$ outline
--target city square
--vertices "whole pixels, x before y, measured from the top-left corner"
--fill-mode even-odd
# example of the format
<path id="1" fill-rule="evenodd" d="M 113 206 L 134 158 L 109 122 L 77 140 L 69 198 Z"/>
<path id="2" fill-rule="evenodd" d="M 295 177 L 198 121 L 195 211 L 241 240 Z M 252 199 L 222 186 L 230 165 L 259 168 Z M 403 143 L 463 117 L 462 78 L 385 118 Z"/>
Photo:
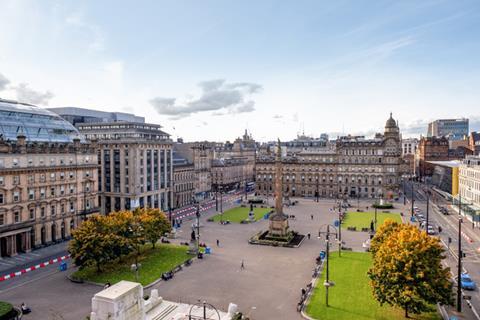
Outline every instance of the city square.
<path id="1" fill-rule="evenodd" d="M 196 1 L 145 0 L 140 2 L 119 1 L 1 0 L 0 5 L 0 121 L 0 320 L 398 320 L 480 320 L 480 119 L 478 112 L 480 77 L 480 6 L 477 0 L 369 1 L 296 0 Z"/>
<path id="2" fill-rule="evenodd" d="M 278 248 L 266 246 L 253 246 L 248 244 L 249 236 L 268 227 L 268 219 L 248 224 L 233 224 L 224 225 L 206 220 L 215 214 L 214 210 L 202 217 L 201 240 L 212 247 L 212 253 L 201 260 L 195 260 L 192 265 L 183 269 L 172 280 L 159 282 L 146 290 L 158 289 L 159 295 L 168 300 L 191 303 L 205 300 L 222 310 L 226 310 L 230 302 L 238 304 L 240 310 L 246 314 L 251 313 L 252 317 L 260 319 L 303 319 L 297 309 L 297 304 L 300 300 L 301 290 L 311 281 L 316 258 L 325 248 L 324 240 L 318 239 L 318 232 L 321 225 L 334 222 L 339 217 L 331 210 L 336 203 L 333 199 L 316 202 L 312 199 L 305 199 L 285 209 L 286 214 L 295 215 L 295 219 L 288 220 L 291 226 L 302 233 L 311 235 L 311 239 L 306 239 L 300 248 Z M 91 299 L 95 293 L 102 290 L 102 286 L 73 283 L 54 267 L 49 270 L 52 274 L 29 285 L 22 284 L 8 288 L 5 283 L 1 283 L 0 300 L 11 301 L 19 306 L 25 299 L 36 312 L 60 316 L 64 319 L 78 319 L 89 314 L 91 306 Z M 351 232 L 344 230 L 342 236 L 345 246 L 364 253 L 362 243 L 370 237 L 366 232 Z M 178 232 L 178 238 L 172 241 L 179 243 L 189 239 L 192 222 L 186 222 Z M 58 300 L 57 307 L 53 310 L 47 302 L 52 299 Z M 79 299 L 71 300 L 66 294 L 73 290 Z M 362 209 L 371 204 L 371 201 L 360 201 Z M 45 285 L 55 280 L 56 286 Z M 241 269 L 242 260 L 246 269 Z M 215 246 L 218 238 L 220 247 Z M 25 319 L 31 318 L 26 314 Z"/>

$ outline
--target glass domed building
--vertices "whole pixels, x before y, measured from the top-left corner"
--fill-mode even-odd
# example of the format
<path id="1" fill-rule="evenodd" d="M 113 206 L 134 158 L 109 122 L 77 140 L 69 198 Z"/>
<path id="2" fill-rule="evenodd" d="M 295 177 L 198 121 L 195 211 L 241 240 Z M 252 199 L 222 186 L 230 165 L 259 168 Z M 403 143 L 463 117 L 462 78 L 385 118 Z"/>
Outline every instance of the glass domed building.
<path id="1" fill-rule="evenodd" d="M 23 134 L 27 141 L 50 142 L 73 142 L 73 138 L 78 138 L 83 139 L 76 128 L 71 124 L 56 114 L 45 109 L 29 104 L 6 100 L 0 98 L 0 137 L 4 140 L 16 140 L 19 134 Z"/>

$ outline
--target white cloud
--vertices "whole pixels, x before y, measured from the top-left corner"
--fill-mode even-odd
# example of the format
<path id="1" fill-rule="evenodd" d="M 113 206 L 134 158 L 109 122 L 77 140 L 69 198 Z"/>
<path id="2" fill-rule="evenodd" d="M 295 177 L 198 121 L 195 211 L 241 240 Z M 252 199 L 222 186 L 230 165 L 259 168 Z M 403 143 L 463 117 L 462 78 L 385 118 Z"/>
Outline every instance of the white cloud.
<path id="1" fill-rule="evenodd" d="M 83 12 L 75 12 L 67 17 L 65 20 L 66 24 L 86 33 L 88 35 L 89 39 L 88 47 L 89 51 L 104 51 L 106 46 L 105 44 L 106 40 L 105 34 L 102 29 L 98 26 L 87 21 L 84 16 Z"/>
<path id="2" fill-rule="evenodd" d="M 191 115 L 195 113 L 214 111 L 212 115 L 234 114 L 251 112 L 255 110 L 255 101 L 246 99 L 252 95 L 262 90 L 262 86 L 254 83 L 228 83 L 223 79 L 214 79 L 216 80 L 205 81 L 198 84 L 202 91 L 201 96 L 197 99 L 191 98 L 183 103 L 179 103 L 176 98 L 171 98 L 157 97 L 150 100 L 150 103 L 159 114 L 171 116 L 170 120 L 177 120 Z"/>
<path id="3" fill-rule="evenodd" d="M 18 86 L 12 87 L 16 91 L 17 99 L 18 101 L 38 105 L 48 105 L 49 100 L 53 98 L 54 94 L 52 92 L 48 91 L 42 93 L 34 90 L 28 87 L 28 84 L 24 83 L 20 83 Z"/>
<path id="4" fill-rule="evenodd" d="M 7 86 L 10 82 L 4 75 L 0 73 L 0 91 L 3 91 Z"/>

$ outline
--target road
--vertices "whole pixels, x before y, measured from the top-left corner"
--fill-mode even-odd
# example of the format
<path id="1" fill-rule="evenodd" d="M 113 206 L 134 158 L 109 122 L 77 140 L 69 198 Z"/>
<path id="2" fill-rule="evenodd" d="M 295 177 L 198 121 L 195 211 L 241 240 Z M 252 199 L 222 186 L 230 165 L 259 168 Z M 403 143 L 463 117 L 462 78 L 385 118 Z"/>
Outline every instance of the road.
<path id="1" fill-rule="evenodd" d="M 431 191 L 429 210 L 429 222 L 438 232 L 438 226 L 442 227 L 442 231 L 436 235 L 442 242 L 447 250 L 446 258 L 444 261 L 450 268 L 454 278 L 457 276 L 458 238 L 458 213 L 451 210 L 450 203 L 434 191 Z M 471 229 L 471 223 L 467 222 L 462 224 L 462 230 L 473 242 L 468 242 L 466 237 L 461 237 L 462 250 L 466 255 L 462 262 L 464 272 L 468 272 L 476 283 L 480 285 L 480 255 L 477 250 L 480 245 L 480 239 Z M 423 184 L 415 183 L 414 188 L 414 206 L 419 208 L 424 216 L 426 216 L 427 208 L 427 187 Z M 480 311 L 480 293 L 478 288 L 474 291 L 464 291 L 464 295 L 471 296 L 471 302 L 475 310 Z M 462 309 L 469 319 L 475 319 L 475 315 L 471 312 L 466 300 L 462 299 Z M 405 192 L 409 201 L 409 207 L 411 204 L 411 199 L 412 183 L 405 183 Z M 444 215 L 438 210 L 438 206 L 443 206 L 449 208 L 449 215 Z M 449 244 L 449 237 L 451 241 Z"/>

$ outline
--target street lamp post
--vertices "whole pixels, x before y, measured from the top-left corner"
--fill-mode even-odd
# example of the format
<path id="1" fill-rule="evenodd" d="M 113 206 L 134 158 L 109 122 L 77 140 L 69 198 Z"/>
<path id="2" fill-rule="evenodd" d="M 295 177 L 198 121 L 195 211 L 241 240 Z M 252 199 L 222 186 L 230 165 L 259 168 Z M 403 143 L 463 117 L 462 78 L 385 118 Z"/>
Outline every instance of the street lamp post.
<path id="1" fill-rule="evenodd" d="M 319 232 L 319 237 L 320 239 L 322 234 L 325 234 L 326 238 L 326 279 L 324 283 L 324 285 L 326 289 L 326 304 L 327 308 L 329 306 L 328 301 L 328 288 L 334 284 L 330 282 L 329 275 L 329 259 L 330 235 L 335 235 L 335 238 L 339 238 L 336 236 L 338 235 L 337 231 L 335 227 L 330 225 L 331 224 L 321 225 Z M 321 231 L 323 226 L 326 226 L 326 231 Z M 336 231 L 334 232 L 330 232 L 330 227 L 331 227 Z"/>
<path id="2" fill-rule="evenodd" d="M 374 213 L 375 211 L 374 216 L 374 231 L 376 234 L 377 228 L 377 207 L 375 204 Z"/>
<path id="3" fill-rule="evenodd" d="M 413 218 L 414 208 L 414 182 L 412 179 L 412 183 L 411 187 L 412 185 L 411 194 L 411 215 Z"/>
<path id="4" fill-rule="evenodd" d="M 341 214 L 341 209 L 339 206 L 339 227 L 338 225 L 339 231 L 338 229 L 339 233 L 338 239 L 339 245 L 339 257 L 341 257 L 342 238 L 341 235 L 341 225 L 342 221 Z"/>
<path id="5" fill-rule="evenodd" d="M 457 312 L 461 312 L 462 308 L 462 304 L 461 281 L 462 261 L 462 257 L 463 253 L 461 247 L 461 231 L 462 219 L 461 214 L 458 220 L 458 253 L 457 274 Z M 461 212 L 461 199 L 460 197 L 459 206 L 459 212 Z"/>

